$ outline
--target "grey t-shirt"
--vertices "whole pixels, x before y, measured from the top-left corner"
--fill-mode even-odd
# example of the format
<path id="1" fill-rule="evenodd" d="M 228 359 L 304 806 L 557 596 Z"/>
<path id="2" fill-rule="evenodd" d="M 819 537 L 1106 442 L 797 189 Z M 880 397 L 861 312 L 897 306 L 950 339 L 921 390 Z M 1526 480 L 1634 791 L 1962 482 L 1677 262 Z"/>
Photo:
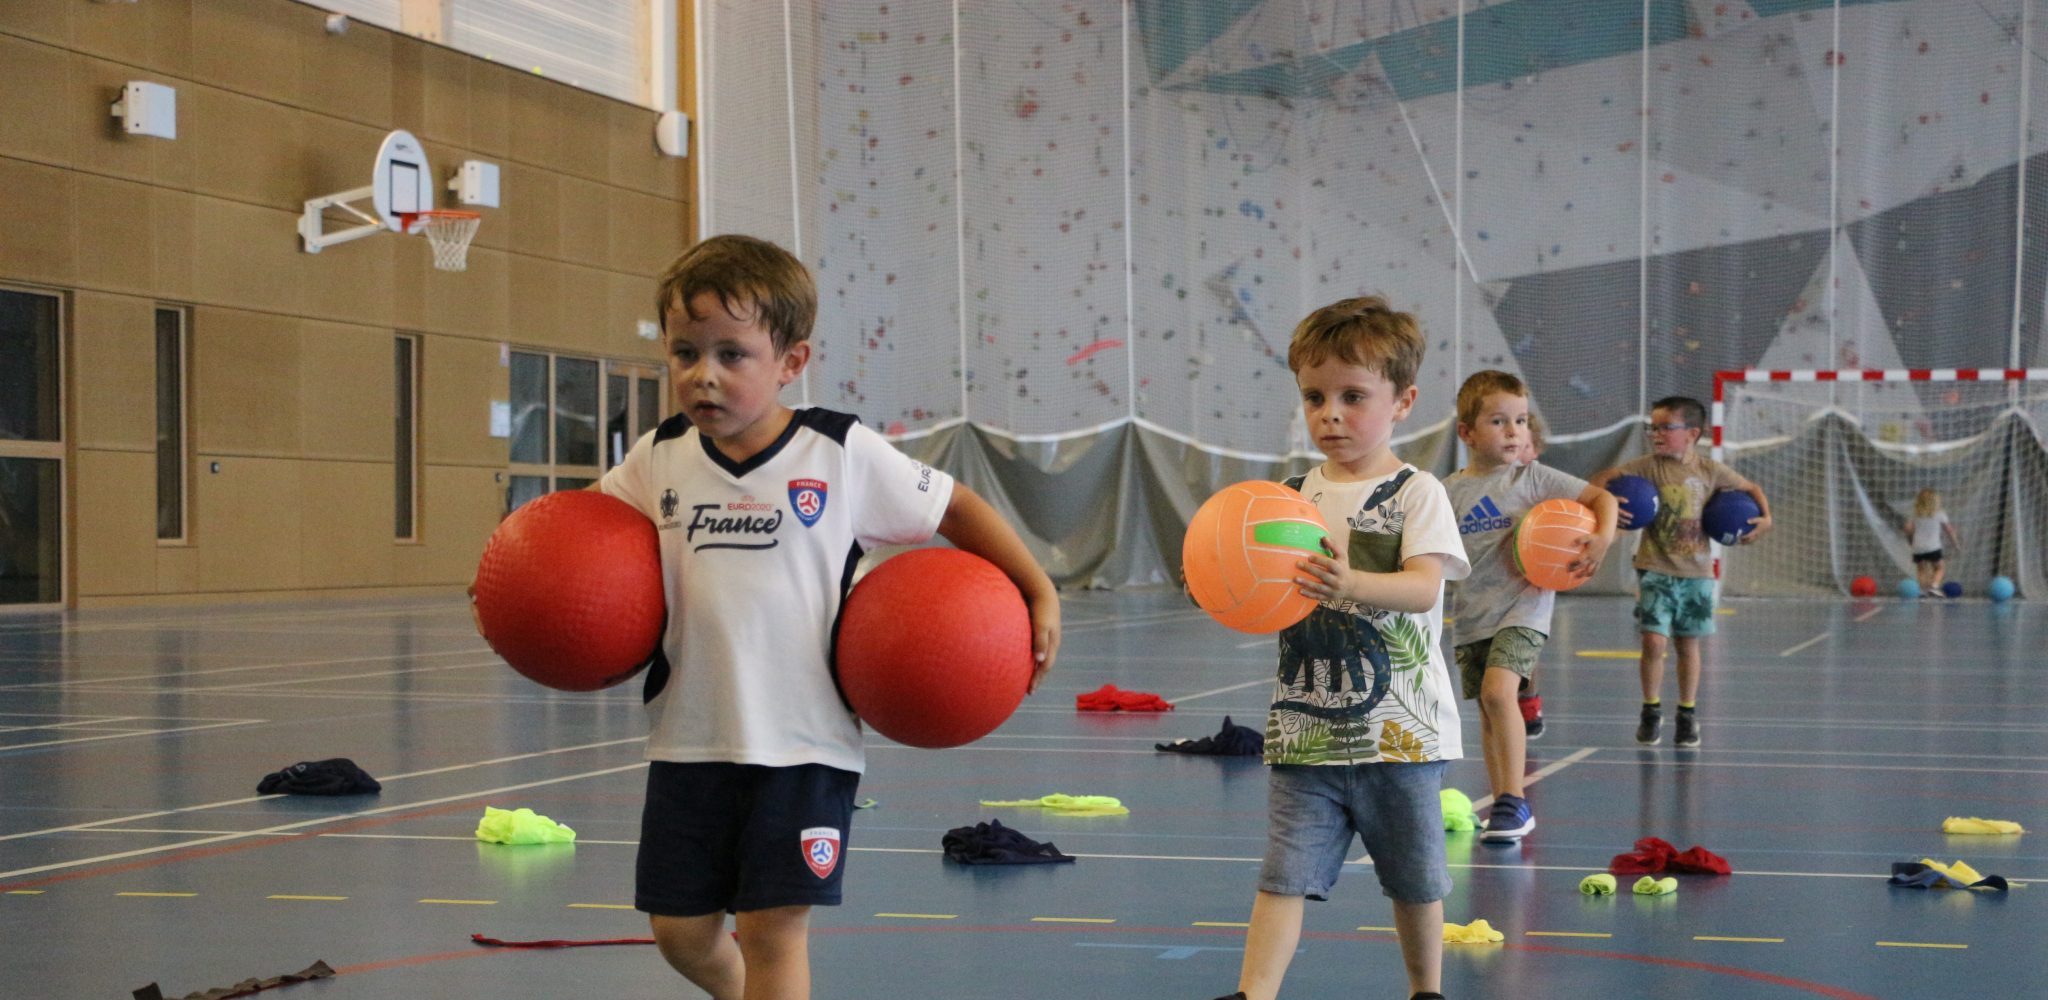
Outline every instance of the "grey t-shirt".
<path id="1" fill-rule="evenodd" d="M 1556 498 L 1578 500 L 1588 485 L 1584 480 L 1537 462 L 1524 466 L 1506 465 L 1482 476 L 1463 469 L 1442 480 L 1456 517 L 1472 571 L 1451 590 L 1453 645 L 1463 645 L 1492 638 L 1503 627 L 1518 626 L 1549 634 L 1555 593 L 1530 584 L 1517 569 L 1510 542 L 1520 518 L 1541 501 Z"/>

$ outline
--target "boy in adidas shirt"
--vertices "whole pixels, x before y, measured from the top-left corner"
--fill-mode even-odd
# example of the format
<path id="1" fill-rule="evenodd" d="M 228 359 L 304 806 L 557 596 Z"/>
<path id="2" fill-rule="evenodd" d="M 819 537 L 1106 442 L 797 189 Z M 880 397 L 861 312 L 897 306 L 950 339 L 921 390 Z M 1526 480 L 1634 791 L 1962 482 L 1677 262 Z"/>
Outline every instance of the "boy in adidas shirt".
<path id="1" fill-rule="evenodd" d="M 1534 829 L 1535 821 L 1523 790 L 1527 735 L 1516 697 L 1521 683 L 1531 676 L 1550 627 L 1555 593 L 1532 585 L 1517 569 L 1512 551 L 1514 527 L 1533 506 L 1552 498 L 1574 499 L 1594 510 L 1598 529 L 1584 542 L 1584 552 L 1569 568 L 1580 579 L 1592 577 L 1615 537 L 1619 506 L 1614 496 L 1579 479 L 1526 458 L 1532 443 L 1528 393 L 1522 380 L 1504 371 L 1483 370 L 1466 379 L 1456 400 L 1457 434 L 1469 451 L 1468 464 L 1442 483 L 1459 518 L 1459 529 L 1472 569 L 1452 590 L 1453 643 L 1465 697 L 1479 702 L 1483 754 L 1494 802 L 1481 840 L 1498 843 L 1516 842 Z"/>
<path id="2" fill-rule="evenodd" d="M 667 632 L 647 680 L 649 774 L 636 873 L 635 907 L 648 913 L 663 958 L 716 1000 L 762 997 L 797 1000 L 810 996 L 807 932 L 810 907 L 839 904 L 847 831 L 864 758 L 859 723 L 838 694 L 829 661 L 834 626 L 862 551 L 883 544 L 918 544 L 936 534 L 998 566 L 1017 584 L 1030 610 L 1037 684 L 1052 667 L 1061 631 L 1057 592 L 1014 531 L 988 503 L 949 476 L 908 458 L 849 414 L 784 406 L 778 394 L 805 369 L 817 300 L 814 282 L 800 261 L 773 244 L 745 236 L 717 236 L 694 246 L 669 267 L 658 290 L 676 415 L 642 438 L 597 486 L 645 513 L 658 526 L 668 611 Z M 726 913 L 734 913 L 737 941 L 726 930 Z"/>

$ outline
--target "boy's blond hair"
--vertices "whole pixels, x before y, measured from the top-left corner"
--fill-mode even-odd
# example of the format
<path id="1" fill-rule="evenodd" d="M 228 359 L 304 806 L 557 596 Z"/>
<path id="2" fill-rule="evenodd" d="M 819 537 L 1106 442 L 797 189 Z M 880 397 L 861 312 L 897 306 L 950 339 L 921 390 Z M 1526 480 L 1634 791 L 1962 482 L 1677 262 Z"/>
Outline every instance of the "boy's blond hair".
<path id="1" fill-rule="evenodd" d="M 1413 386 L 1426 348 L 1413 315 L 1392 310 L 1384 298 L 1365 296 L 1339 301 L 1315 310 L 1298 324 L 1292 335 L 1287 358 L 1290 371 L 1297 372 L 1333 359 L 1377 371 L 1399 392 Z"/>
<path id="2" fill-rule="evenodd" d="M 755 321 L 770 333 L 777 355 L 810 337 L 817 310 L 817 288 L 808 270 L 795 257 L 774 243 L 748 236 L 720 234 L 695 244 L 668 266 L 661 279 L 656 304 L 657 313 L 664 321 L 671 306 L 690 310 L 692 300 L 705 291 L 714 294 L 729 314 L 737 307 L 752 307 Z"/>
<path id="3" fill-rule="evenodd" d="M 1521 379 L 1509 372 L 1493 369 L 1486 369 L 1474 373 L 1465 380 L 1457 394 L 1455 407 L 1457 423 L 1468 427 L 1475 426 L 1479 419 L 1486 397 L 1498 392 L 1525 398 L 1529 395 L 1526 385 Z M 1532 413 L 1530 422 L 1533 428 L 1534 418 Z"/>

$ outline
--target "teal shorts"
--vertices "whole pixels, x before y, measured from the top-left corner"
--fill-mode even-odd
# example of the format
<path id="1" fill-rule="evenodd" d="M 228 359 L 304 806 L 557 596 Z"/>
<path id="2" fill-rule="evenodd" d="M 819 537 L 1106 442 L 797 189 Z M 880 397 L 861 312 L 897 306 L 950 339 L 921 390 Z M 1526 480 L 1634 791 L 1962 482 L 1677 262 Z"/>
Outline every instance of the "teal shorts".
<path id="1" fill-rule="evenodd" d="M 1651 571 L 1639 571 L 1639 590 L 1634 616 L 1640 632 L 1679 637 L 1698 637 L 1712 634 L 1715 629 L 1714 579 L 1675 577 Z"/>

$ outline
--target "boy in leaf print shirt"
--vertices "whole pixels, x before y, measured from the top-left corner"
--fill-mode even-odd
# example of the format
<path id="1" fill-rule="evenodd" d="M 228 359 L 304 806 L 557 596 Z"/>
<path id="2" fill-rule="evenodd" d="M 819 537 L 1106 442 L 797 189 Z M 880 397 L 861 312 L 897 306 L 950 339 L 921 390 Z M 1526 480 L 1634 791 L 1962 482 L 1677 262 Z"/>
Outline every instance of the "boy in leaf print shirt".
<path id="1" fill-rule="evenodd" d="M 1440 998 L 1443 899 L 1449 890 L 1439 798 L 1445 762 L 1462 756 L 1456 698 L 1440 648 L 1443 580 L 1462 578 L 1469 569 L 1448 499 L 1436 478 L 1402 462 L 1389 448 L 1394 426 L 1410 414 L 1424 345 L 1412 316 L 1392 310 L 1378 297 L 1343 300 L 1315 311 L 1296 327 L 1289 350 L 1310 432 L 1327 461 L 1289 482 L 1320 509 L 1336 546 L 1299 564 L 1298 587 L 1320 603 L 1306 619 L 1282 632 L 1274 698 L 1267 722 L 1269 841 L 1248 932 L 1236 998 L 1267 1000 L 1275 997 L 1300 938 L 1304 898 L 1322 899 L 1335 882 L 1354 834 L 1365 843 L 1384 893 L 1390 898 L 1409 987 L 1415 998 Z"/>

